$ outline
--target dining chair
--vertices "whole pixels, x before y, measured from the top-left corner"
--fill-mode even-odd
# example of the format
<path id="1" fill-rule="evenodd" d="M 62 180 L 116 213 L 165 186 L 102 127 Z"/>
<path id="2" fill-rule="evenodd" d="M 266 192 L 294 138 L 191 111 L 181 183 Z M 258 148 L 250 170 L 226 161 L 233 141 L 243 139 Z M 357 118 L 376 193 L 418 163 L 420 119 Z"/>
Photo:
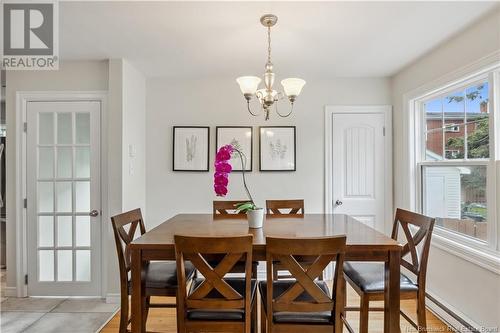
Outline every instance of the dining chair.
<path id="1" fill-rule="evenodd" d="M 305 212 L 304 207 L 304 199 L 298 199 L 296 200 L 266 200 L 266 213 L 268 217 L 288 217 L 292 216 L 299 217 L 303 217 Z M 276 262 L 273 268 L 273 275 L 275 280 L 282 278 L 289 278 L 292 276 L 289 274 L 278 274 L 286 269 Z M 296 258 L 302 263 L 308 265 L 312 264 L 312 262 L 308 261 L 307 258 Z M 320 280 L 323 280 L 323 273 L 319 277 Z"/>
<path id="2" fill-rule="evenodd" d="M 242 217 L 242 218 L 247 216 L 244 212 L 238 212 L 236 208 L 236 205 L 242 203 L 247 202 L 250 200 L 230 201 L 222 201 L 214 200 L 213 203 L 213 214 L 214 218 L 223 218 L 228 216 L 226 215 L 232 215 L 233 218 L 236 214 L 236 216 Z"/>
<path id="3" fill-rule="evenodd" d="M 315 332 L 341 332 L 343 321 L 344 283 L 342 270 L 345 252 L 346 236 L 336 236 L 334 237 L 308 238 L 280 238 L 266 237 L 266 244 L 267 280 L 259 282 L 259 291 L 262 299 L 261 316 L 261 333 L 288 332 L 292 333 Z M 332 261 L 336 261 L 332 291 L 330 292 L 327 283 L 323 281 L 315 280 Z M 273 267 L 278 260 L 293 276 L 294 280 L 273 280 Z M 316 258 L 311 266 L 305 267 L 294 258 L 298 255 L 312 256 Z"/>
<path id="4" fill-rule="evenodd" d="M 223 219 L 229 217 L 237 217 L 246 218 L 246 213 L 237 211 L 236 205 L 241 203 L 248 202 L 248 200 L 244 200 L 236 201 L 238 200 L 228 201 L 221 201 L 213 200 L 213 216 L 214 220 L 219 219 Z M 244 263 L 240 262 L 235 265 L 230 273 L 245 273 L 245 267 Z M 252 264 L 252 277 L 257 279 L 257 274 L 258 262 L 254 261 Z M 218 260 L 213 260 L 209 262 L 213 266 L 218 264 Z"/>
<path id="5" fill-rule="evenodd" d="M 392 231 L 392 238 L 398 240 L 399 228 L 404 232 L 404 244 L 401 254 L 401 266 L 416 276 L 416 282 L 412 281 L 407 275 L 401 273 L 400 284 L 400 299 L 417 299 L 417 313 L 418 325 L 413 322 L 404 312 L 400 311 L 402 316 L 419 331 L 426 331 L 426 314 L 425 310 L 426 280 L 427 265 L 433 227 L 436 219 L 401 209 L 397 209 Z M 345 262 L 344 267 L 344 275 L 346 280 L 360 296 L 360 308 L 345 308 L 349 310 L 360 310 L 359 333 L 368 333 L 369 311 L 383 311 L 383 308 L 369 308 L 369 301 L 384 300 L 385 280 L 383 263 L 365 263 Z M 410 262 L 405 258 L 410 256 Z"/>
<path id="6" fill-rule="evenodd" d="M 291 215 L 304 216 L 304 199 L 298 200 L 266 200 L 266 214 L 271 215 Z"/>
<path id="7" fill-rule="evenodd" d="M 252 326 L 256 328 L 256 280 L 251 278 L 253 235 L 234 237 L 193 237 L 174 235 L 177 266 L 181 268 L 178 271 L 178 299 L 177 316 L 179 332 L 239 332 L 250 333 Z M 188 280 L 183 268 L 188 260 L 205 278 L 195 278 L 188 289 Z M 243 278 L 225 278 L 226 274 L 231 272 L 232 267 L 242 259 L 245 264 L 245 274 Z M 206 259 L 215 254 L 223 254 L 224 257 L 215 268 L 210 266 Z"/>
<path id="8" fill-rule="evenodd" d="M 129 316 L 129 297 L 132 291 L 132 284 L 129 278 L 129 274 L 131 267 L 131 262 L 130 243 L 134 240 L 137 229 L 139 228 L 140 235 L 144 234 L 146 231 L 140 208 L 113 216 L 111 219 L 118 257 L 120 276 L 121 308 L 120 311 L 120 324 L 119 333 L 128 332 L 127 327 L 130 321 Z M 150 303 L 150 296 L 171 296 L 175 297 L 177 294 L 177 264 L 173 262 L 150 262 L 146 267 L 144 276 L 145 282 L 144 316 L 146 322 L 149 308 L 164 307 L 174 308 L 176 304 L 169 303 L 165 304 L 154 303 Z M 195 271 L 192 264 L 187 263 L 182 267 L 185 269 L 184 274 L 187 279 L 191 279 Z"/>

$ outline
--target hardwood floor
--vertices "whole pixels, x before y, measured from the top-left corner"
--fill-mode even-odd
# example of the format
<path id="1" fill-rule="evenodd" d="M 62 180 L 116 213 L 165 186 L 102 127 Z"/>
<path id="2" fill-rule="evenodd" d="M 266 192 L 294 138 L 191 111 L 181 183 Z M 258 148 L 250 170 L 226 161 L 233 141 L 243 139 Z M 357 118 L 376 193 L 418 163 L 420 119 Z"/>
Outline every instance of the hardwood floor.
<path id="1" fill-rule="evenodd" d="M 147 324 L 147 332 L 176 333 L 176 316 L 175 309 L 151 308 L 149 314 Z M 383 333 L 383 312 L 374 312 L 370 312 L 369 333 Z M 427 315 L 428 331 L 433 332 L 448 332 L 447 326 L 428 310 Z M 415 301 L 401 301 L 401 309 L 413 319 L 416 321 L 416 310 Z M 119 312 L 112 319 L 101 331 L 103 333 L 114 333 L 119 331 Z M 359 306 L 359 298 L 355 292 L 348 286 L 348 306 Z M 348 320 L 353 329 L 357 332 L 359 320 L 359 316 L 357 312 L 350 312 L 347 315 Z M 417 332 L 412 326 L 401 317 L 401 333 Z M 166 302 L 165 298 L 152 298 L 152 302 Z M 376 307 L 383 306 L 383 302 L 372 302 L 371 306 Z M 172 297 L 166 301 L 175 301 Z M 345 328 L 343 332 L 348 332 Z"/>

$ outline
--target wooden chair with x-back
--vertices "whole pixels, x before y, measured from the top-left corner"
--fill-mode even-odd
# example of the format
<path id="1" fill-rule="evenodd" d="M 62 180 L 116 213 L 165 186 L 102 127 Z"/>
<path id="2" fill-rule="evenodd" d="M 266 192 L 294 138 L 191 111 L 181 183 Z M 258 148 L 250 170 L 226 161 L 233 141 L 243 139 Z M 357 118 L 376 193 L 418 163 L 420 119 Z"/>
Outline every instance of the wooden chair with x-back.
<path id="1" fill-rule="evenodd" d="M 130 321 L 129 316 L 129 296 L 132 290 L 132 284 L 129 278 L 129 274 L 131 267 L 131 263 L 130 244 L 134 239 L 138 230 L 140 235 L 144 234 L 146 231 L 140 208 L 111 217 L 112 224 L 118 257 L 120 276 L 121 304 L 120 313 L 120 324 L 119 333 L 128 332 L 127 328 Z M 176 296 L 177 292 L 177 267 L 175 261 L 170 262 L 152 262 L 147 265 L 145 271 L 145 281 L 144 318 L 147 318 L 148 311 L 150 307 L 175 307 L 176 303 L 168 303 L 160 304 L 158 303 L 150 304 L 150 296 Z M 184 266 L 186 279 L 191 279 L 195 271 L 192 265 L 188 263 Z"/>
<path id="2" fill-rule="evenodd" d="M 178 272 L 179 283 L 177 316 L 179 331 L 183 333 L 192 332 L 236 332 L 249 333 L 256 322 L 256 280 L 251 278 L 253 235 L 234 237 L 193 237 L 174 235 L 177 264 L 180 268 Z M 188 288 L 186 276 L 183 269 L 187 261 L 191 262 L 204 278 L 196 278 Z M 230 273 L 235 264 L 242 260 L 245 264 L 245 274 L 243 278 L 225 278 L 226 273 Z M 224 257 L 215 268 L 208 265 L 207 256 L 224 254 Z"/>
<path id="3" fill-rule="evenodd" d="M 267 281 L 259 282 L 259 291 L 262 299 L 261 318 L 261 332 L 276 333 L 301 333 L 306 332 L 324 333 L 341 332 L 344 319 L 342 318 L 344 298 L 344 294 L 342 270 L 345 251 L 346 236 L 336 236 L 334 237 L 310 238 L 266 238 Z M 332 261 L 336 261 L 332 291 L 330 292 L 326 282 L 315 280 Z M 272 273 L 274 264 L 278 261 L 292 274 L 293 280 L 274 280 Z M 311 256 L 317 257 L 312 265 L 305 267 L 294 258 L 298 255 Z"/>
<path id="4" fill-rule="evenodd" d="M 239 201 L 235 200 L 229 201 L 213 200 L 213 216 L 214 220 L 227 218 L 228 217 L 241 217 L 242 219 L 246 218 L 246 213 L 237 211 L 236 205 L 242 203 L 250 201 L 248 200 L 241 200 Z M 244 263 L 241 262 L 236 264 L 233 268 L 231 273 L 245 273 L 245 268 Z M 252 277 L 257 279 L 257 274 L 258 262 L 254 261 L 256 262 L 252 262 Z M 209 262 L 212 266 L 217 264 L 217 260 Z"/>
<path id="5" fill-rule="evenodd" d="M 304 199 L 296 199 L 294 200 L 266 200 L 266 211 L 267 217 L 272 218 L 288 217 L 293 216 L 300 217 L 304 217 L 305 212 L 304 207 Z M 291 275 L 282 272 L 287 270 L 281 265 L 279 263 L 275 263 L 273 267 L 273 275 L 275 280 L 282 278 L 290 278 Z M 306 266 L 313 263 L 307 258 L 302 258 L 298 257 L 297 259 Z M 323 280 L 323 273 L 319 277 L 320 280 Z"/>
<path id="6" fill-rule="evenodd" d="M 392 238 L 398 241 L 398 233 L 401 228 L 404 234 L 404 244 L 401 254 L 401 265 L 416 276 L 416 281 L 412 281 L 407 275 L 401 273 L 400 284 L 400 299 L 415 299 L 417 303 L 417 314 L 418 324 L 414 323 L 402 310 L 401 315 L 407 320 L 419 331 L 426 331 L 426 322 L 425 301 L 427 264 L 429 256 L 431 237 L 435 219 L 419 214 L 401 209 L 397 209 L 392 232 Z M 344 267 L 344 274 L 346 280 L 360 296 L 360 308 L 354 308 L 348 307 L 347 310 L 360 310 L 359 333 L 368 333 L 369 311 L 383 311 L 383 308 L 369 308 L 369 301 L 384 300 L 385 285 L 384 280 L 384 263 L 367 263 L 345 262 Z M 408 255 L 410 261 L 406 258 Z"/>

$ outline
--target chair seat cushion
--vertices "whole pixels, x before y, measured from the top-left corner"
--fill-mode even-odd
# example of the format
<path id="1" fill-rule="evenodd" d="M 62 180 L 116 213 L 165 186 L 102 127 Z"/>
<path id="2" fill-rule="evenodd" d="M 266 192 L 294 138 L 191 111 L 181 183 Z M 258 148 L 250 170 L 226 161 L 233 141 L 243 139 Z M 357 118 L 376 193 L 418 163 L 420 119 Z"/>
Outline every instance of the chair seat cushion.
<path id="1" fill-rule="evenodd" d="M 170 261 L 162 261 L 158 262 L 150 262 L 145 268 L 145 287 L 148 289 L 173 289 L 177 288 L 177 267 L 176 262 Z M 185 262 L 185 271 L 187 279 L 191 279 L 195 273 L 195 269 L 193 265 L 189 262 Z M 129 290 L 131 293 L 132 285 L 131 280 L 129 283 Z"/>
<path id="2" fill-rule="evenodd" d="M 331 324 L 332 320 L 331 311 L 323 311 L 321 312 L 277 312 L 273 313 L 273 321 L 276 323 L 294 323 L 317 324 Z M 283 293 L 295 283 L 295 280 L 279 280 L 273 282 L 273 298 L 277 297 Z M 267 281 L 261 281 L 259 284 L 259 291 L 261 295 L 264 309 L 267 313 Z M 301 302 L 313 301 L 313 298 L 308 293 L 304 292 L 294 300 Z M 318 286 L 327 294 L 330 294 L 326 282 L 322 281 L 315 281 Z"/>
<path id="3" fill-rule="evenodd" d="M 190 320 L 227 321 L 244 321 L 245 317 L 245 313 L 244 309 L 227 310 L 199 309 L 187 309 L 187 318 Z M 245 279 L 241 278 L 228 278 L 224 279 L 232 288 L 244 297 L 246 297 L 245 286 Z M 199 278 L 194 279 L 189 292 L 191 294 L 201 285 L 204 280 L 205 279 Z M 224 298 L 216 289 L 212 289 L 206 297 L 207 298 Z M 251 303 L 253 303 L 256 292 L 256 280 L 252 279 L 251 282 Z"/>
<path id="4" fill-rule="evenodd" d="M 344 272 L 352 281 L 355 284 L 365 293 L 383 293 L 385 289 L 384 280 L 385 282 L 384 263 L 344 262 Z M 401 273 L 400 284 L 401 291 L 418 291 L 418 286 L 414 283 L 405 275 Z"/>

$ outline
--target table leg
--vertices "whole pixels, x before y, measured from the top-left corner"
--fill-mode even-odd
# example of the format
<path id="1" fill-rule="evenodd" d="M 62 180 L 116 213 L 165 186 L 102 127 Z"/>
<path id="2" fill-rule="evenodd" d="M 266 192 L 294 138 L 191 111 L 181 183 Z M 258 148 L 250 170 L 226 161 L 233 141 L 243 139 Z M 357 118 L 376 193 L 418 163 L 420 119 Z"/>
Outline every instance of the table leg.
<path id="1" fill-rule="evenodd" d="M 145 325 L 143 315 L 143 308 L 144 290 L 142 280 L 142 254 L 140 249 L 132 249 L 131 254 L 131 272 L 132 286 L 131 309 L 131 324 L 132 332 L 137 333 L 145 332 Z"/>
<path id="2" fill-rule="evenodd" d="M 385 296 L 384 309 L 385 307 L 384 316 L 384 333 L 401 333 L 400 326 L 400 251 L 389 251 L 389 255 L 388 260 L 385 264 Z"/>

